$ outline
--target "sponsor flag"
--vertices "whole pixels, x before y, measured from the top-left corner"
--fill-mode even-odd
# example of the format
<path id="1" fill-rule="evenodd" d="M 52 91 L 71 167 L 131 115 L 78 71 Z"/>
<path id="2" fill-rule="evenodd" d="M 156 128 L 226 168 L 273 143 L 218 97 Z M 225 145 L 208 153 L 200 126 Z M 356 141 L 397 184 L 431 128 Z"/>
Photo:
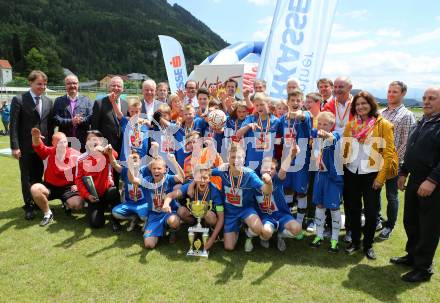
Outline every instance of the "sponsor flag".
<path id="1" fill-rule="evenodd" d="M 270 32 L 262 52 L 257 78 L 267 80 L 267 93 L 273 98 L 286 98 L 286 83 L 289 78 L 295 78 L 299 80 L 301 89 L 306 93 L 316 91 L 316 81 L 320 76 L 331 30 L 338 0 L 278 0 L 276 6 Z"/>
<path id="2" fill-rule="evenodd" d="M 186 65 L 184 56 L 182 48 L 179 42 L 175 39 L 169 36 L 159 35 L 159 39 L 163 55 L 164 62 L 166 69 L 169 85 L 171 93 L 176 93 L 177 90 L 183 90 L 187 80 L 187 76 Z"/>

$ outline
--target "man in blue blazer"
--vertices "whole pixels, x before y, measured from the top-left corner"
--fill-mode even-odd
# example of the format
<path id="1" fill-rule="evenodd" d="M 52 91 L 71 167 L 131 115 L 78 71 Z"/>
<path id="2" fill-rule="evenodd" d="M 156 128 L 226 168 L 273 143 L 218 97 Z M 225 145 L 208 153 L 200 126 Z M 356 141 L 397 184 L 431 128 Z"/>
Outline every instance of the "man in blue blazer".
<path id="1" fill-rule="evenodd" d="M 84 151 L 87 132 L 90 128 L 93 104 L 92 103 L 87 96 L 78 95 L 79 82 L 77 76 L 73 75 L 68 75 L 65 80 L 66 95 L 56 98 L 54 105 L 54 118 L 55 124 L 59 127 L 58 130 L 66 134 L 67 137 L 74 137 L 78 139 L 81 146 L 76 146 L 78 142 L 71 142 L 73 148 Z"/>

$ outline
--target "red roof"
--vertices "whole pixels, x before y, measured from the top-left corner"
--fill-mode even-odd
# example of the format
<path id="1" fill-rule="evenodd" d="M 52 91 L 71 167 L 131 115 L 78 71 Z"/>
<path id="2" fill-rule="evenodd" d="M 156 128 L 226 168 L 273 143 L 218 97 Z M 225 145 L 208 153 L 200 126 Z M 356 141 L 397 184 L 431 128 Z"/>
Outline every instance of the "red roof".
<path id="1" fill-rule="evenodd" d="M 12 69 L 12 67 L 9 62 L 8 60 L 0 59 L 0 68 L 7 69 Z"/>

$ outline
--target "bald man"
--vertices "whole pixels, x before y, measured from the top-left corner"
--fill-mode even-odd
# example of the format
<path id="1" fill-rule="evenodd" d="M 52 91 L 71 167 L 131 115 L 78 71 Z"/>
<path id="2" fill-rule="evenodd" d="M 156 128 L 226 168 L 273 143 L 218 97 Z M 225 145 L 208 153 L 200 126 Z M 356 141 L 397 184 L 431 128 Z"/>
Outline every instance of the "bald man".
<path id="1" fill-rule="evenodd" d="M 77 76 L 73 75 L 67 75 L 64 80 L 66 92 L 64 96 L 59 97 L 55 99 L 54 108 L 54 119 L 55 123 L 58 127 L 58 131 L 63 132 L 66 136 L 78 139 L 78 141 L 74 143 L 73 139 L 70 139 L 73 148 L 83 151 L 85 150 L 86 133 L 90 128 L 93 105 L 87 96 L 79 95 L 78 88 L 79 90 L 79 82 Z M 80 144 L 80 147 L 75 145 Z"/>
<path id="2" fill-rule="evenodd" d="M 157 110 L 160 105 L 165 103 L 155 100 L 156 94 L 156 83 L 153 79 L 148 79 L 143 82 L 142 87 L 143 100 L 142 103 L 141 113 L 146 115 L 146 118 L 150 121 L 152 120 L 154 112 L 157 111 Z"/>
<path id="3" fill-rule="evenodd" d="M 440 234 L 440 159 L 440 87 L 431 87 L 426 90 L 423 97 L 423 109 L 424 115 L 411 132 L 408 141 L 403 163 L 399 172 L 398 186 L 400 190 L 405 190 L 404 225 L 408 240 L 406 244 L 407 256 L 391 258 L 390 262 L 395 264 L 411 266 L 412 270 L 402 276 L 402 280 L 409 282 L 422 282 L 429 281 L 433 272 L 432 263 L 438 245 Z M 408 175 L 409 177 L 406 187 L 405 186 Z"/>
<path id="4" fill-rule="evenodd" d="M 101 133 L 107 141 L 107 143 L 112 145 L 113 149 L 119 153 L 121 150 L 122 143 L 121 126 L 116 114 L 113 109 L 112 103 L 110 99 L 111 97 L 124 115 L 128 115 L 128 103 L 124 100 L 120 98 L 124 88 L 124 84 L 122 78 L 118 76 L 116 76 L 111 79 L 109 87 L 109 94 L 102 99 L 96 100 L 93 106 L 93 112 L 91 120 L 91 129 L 100 131 Z M 118 189 L 119 183 L 119 174 L 115 171 L 113 175 L 115 185 Z"/>

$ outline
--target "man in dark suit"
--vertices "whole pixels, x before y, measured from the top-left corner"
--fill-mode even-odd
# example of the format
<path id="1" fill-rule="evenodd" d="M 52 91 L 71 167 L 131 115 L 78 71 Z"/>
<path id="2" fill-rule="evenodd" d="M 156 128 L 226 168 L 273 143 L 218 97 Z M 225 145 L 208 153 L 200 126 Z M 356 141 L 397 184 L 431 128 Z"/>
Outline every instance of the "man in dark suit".
<path id="1" fill-rule="evenodd" d="M 96 100 L 93 106 L 93 111 L 91 121 L 91 128 L 94 130 L 99 130 L 107 140 L 109 145 L 110 143 L 114 150 L 120 153 L 122 144 L 122 136 L 120 123 L 113 109 L 110 98 L 116 102 L 124 115 L 127 115 L 128 109 L 128 105 L 126 101 L 121 99 L 120 96 L 123 90 L 123 81 L 121 77 L 116 76 L 111 79 L 109 87 L 110 94 L 102 99 L 100 100 Z M 115 186 L 118 187 L 119 181 L 119 175 L 115 171 L 114 174 Z"/>
<path id="2" fill-rule="evenodd" d="M 24 201 L 25 219 L 30 220 L 34 218 L 34 207 L 30 190 L 30 186 L 35 183 L 41 183 L 43 171 L 43 162 L 35 152 L 32 147 L 32 142 L 31 129 L 35 127 L 39 129 L 41 133 L 45 138 L 45 144 L 50 146 L 50 141 L 54 130 L 53 115 L 53 107 L 52 100 L 44 95 L 47 85 L 47 76 L 41 71 L 35 70 L 30 73 L 28 77 L 30 88 L 29 92 L 17 96 L 12 99 L 11 107 L 10 128 L 10 145 L 13 155 L 19 162 L 21 177 L 21 181 L 22 193 Z"/>
<path id="3" fill-rule="evenodd" d="M 90 128 L 92 113 L 92 106 L 93 106 L 88 97 L 84 96 L 78 94 L 78 86 L 79 82 L 77 77 L 74 75 L 68 75 L 65 80 L 66 95 L 56 98 L 54 105 L 54 118 L 55 124 L 59 127 L 58 130 L 66 134 L 67 137 L 73 137 L 78 139 L 81 146 L 77 146 L 78 142 L 71 141 L 72 147 L 78 150 L 84 151 L 87 132 Z"/>

